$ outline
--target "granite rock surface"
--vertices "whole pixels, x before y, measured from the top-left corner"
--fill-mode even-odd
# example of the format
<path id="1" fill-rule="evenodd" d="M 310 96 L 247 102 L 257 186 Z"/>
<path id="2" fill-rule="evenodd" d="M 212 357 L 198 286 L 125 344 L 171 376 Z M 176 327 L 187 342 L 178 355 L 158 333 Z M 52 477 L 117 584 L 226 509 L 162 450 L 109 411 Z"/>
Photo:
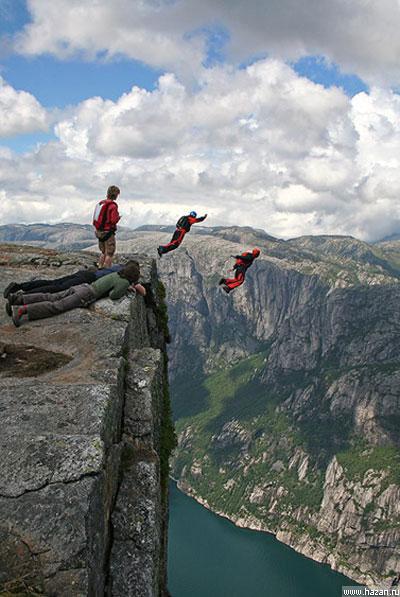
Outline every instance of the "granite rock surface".
<path id="1" fill-rule="evenodd" d="M 157 275 L 153 260 L 140 255 L 142 277 L 152 295 L 150 302 L 137 295 L 114 302 L 104 298 L 88 309 L 78 309 L 53 318 L 27 323 L 16 329 L 5 313 L 3 298 L 0 307 L 0 406 L 2 417 L 0 476 L 0 588 L 6 593 L 78 596 L 166 595 L 166 494 L 162 495 L 160 464 L 160 436 L 163 423 L 163 393 L 166 382 L 163 333 L 157 323 Z M 12 281 L 58 277 L 94 264 L 95 255 L 80 253 L 63 253 L 44 249 L 2 245 L 0 249 L 0 292 Z M 124 542 L 127 527 L 135 529 L 134 538 L 141 548 L 130 558 Z M 141 413 L 135 420 L 135 429 L 124 426 L 124 410 Z M 128 443 L 133 464 L 128 466 L 125 459 Z M 118 524 L 119 514 L 123 509 L 127 526 Z M 147 527 L 142 524 L 142 512 L 148 512 Z M 142 380 L 138 388 L 130 378 Z"/>

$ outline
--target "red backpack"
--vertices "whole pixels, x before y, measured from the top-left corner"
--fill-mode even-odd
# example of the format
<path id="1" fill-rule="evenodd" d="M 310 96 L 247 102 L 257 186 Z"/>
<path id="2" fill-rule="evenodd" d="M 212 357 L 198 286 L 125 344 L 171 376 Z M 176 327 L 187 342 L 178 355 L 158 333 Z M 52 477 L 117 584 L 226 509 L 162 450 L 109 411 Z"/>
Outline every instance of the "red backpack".
<path id="1" fill-rule="evenodd" d="M 112 202 L 108 200 L 103 200 L 96 204 L 93 216 L 93 224 L 96 229 L 100 231 L 104 230 L 105 225 L 107 221 L 108 211 L 109 207 Z"/>

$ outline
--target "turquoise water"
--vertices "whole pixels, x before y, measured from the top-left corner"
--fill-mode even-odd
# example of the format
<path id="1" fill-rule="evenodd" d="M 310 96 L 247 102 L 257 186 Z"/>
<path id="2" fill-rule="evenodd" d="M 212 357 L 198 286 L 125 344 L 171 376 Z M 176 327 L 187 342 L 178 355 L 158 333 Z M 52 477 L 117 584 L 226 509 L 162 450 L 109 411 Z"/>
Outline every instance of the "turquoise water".
<path id="1" fill-rule="evenodd" d="M 354 585 L 354 582 L 324 566 L 302 556 L 276 540 L 272 535 L 238 528 L 227 520 L 213 514 L 179 491 L 174 483 L 170 485 L 169 566 L 169 589 L 172 597 L 341 597 L 341 585 Z"/>

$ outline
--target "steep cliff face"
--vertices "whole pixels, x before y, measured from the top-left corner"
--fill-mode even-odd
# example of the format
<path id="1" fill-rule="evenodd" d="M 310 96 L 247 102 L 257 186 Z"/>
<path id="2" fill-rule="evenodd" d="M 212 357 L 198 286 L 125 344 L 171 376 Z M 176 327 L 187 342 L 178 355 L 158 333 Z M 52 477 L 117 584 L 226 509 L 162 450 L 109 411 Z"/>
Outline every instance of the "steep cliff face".
<path id="1" fill-rule="evenodd" d="M 254 230 L 238 228 L 193 229 L 180 249 L 157 262 L 167 291 L 172 341 L 169 351 L 174 407 L 180 441 L 174 461 L 174 473 L 181 487 L 207 506 L 242 525 L 277 533 L 277 537 L 309 556 L 327 563 L 361 582 L 379 582 L 400 569 L 400 518 L 398 509 L 400 480 L 399 429 L 400 326 L 399 311 L 400 242 L 394 241 L 372 245 L 349 238 L 326 236 L 281 241 Z M 260 246 L 263 256 L 249 272 L 244 286 L 228 297 L 218 290 L 218 280 L 232 266 L 231 256 L 249 246 Z M 131 234 L 131 240 L 119 241 L 119 251 L 147 253 L 156 256 L 155 247 L 171 235 L 154 229 Z"/>
<path id="2" fill-rule="evenodd" d="M 174 463 L 174 474 L 182 488 L 207 506 L 242 525 L 270 531 L 306 555 L 325 562 L 361 582 L 377 583 L 390 577 L 400 566 L 400 521 L 399 510 L 400 470 L 399 418 L 400 344 L 399 271 L 392 244 L 389 251 L 347 237 L 306 237 L 285 242 L 252 233 L 246 243 L 247 233 L 239 229 L 186 238 L 184 247 L 161 260 L 160 271 L 167 288 L 173 342 L 171 346 L 172 383 L 179 441 Z M 233 261 L 228 256 L 254 244 L 264 248 L 263 257 L 249 272 L 245 286 L 228 297 L 218 291 L 218 280 Z M 165 235 L 144 232 L 136 237 L 135 245 L 151 251 Z"/>
<path id="3" fill-rule="evenodd" d="M 338 343 L 338 337 L 331 338 L 330 319 L 344 319 L 355 330 L 360 322 L 353 319 L 366 300 L 372 304 L 365 309 L 375 309 L 374 301 L 380 301 L 386 288 L 397 285 L 400 279 L 400 270 L 391 254 L 388 258 L 381 250 L 354 239 L 339 237 L 307 237 L 284 242 L 240 229 L 225 229 L 211 236 L 204 233 L 186 237 L 184 246 L 159 260 L 159 270 L 168 291 L 168 304 L 171 331 L 174 340 L 170 349 L 172 379 L 179 377 L 180 372 L 193 371 L 188 354 L 196 358 L 196 368 L 203 374 L 265 348 L 277 334 L 281 334 L 285 343 L 284 352 L 289 348 L 293 359 L 297 359 L 308 369 L 313 365 L 305 362 L 303 350 L 315 361 L 320 350 L 328 352 L 330 343 Z M 246 285 L 228 297 L 219 291 L 218 282 L 221 276 L 227 274 L 234 261 L 230 257 L 251 243 L 263 248 L 262 257 L 247 275 Z M 136 248 L 151 254 L 159 242 L 164 242 L 169 236 L 164 234 L 136 233 L 133 240 L 118 243 L 121 250 Z M 298 337 L 299 352 L 293 341 L 287 347 L 285 338 L 289 332 Z M 389 318 L 396 307 L 395 303 L 388 306 Z M 347 305 L 351 305 L 352 313 L 346 314 Z M 353 345 L 342 350 L 352 353 Z M 287 368 L 297 368 L 293 363 L 287 363 Z M 364 310 L 359 319 L 368 316 Z M 229 239 L 240 240 L 242 245 Z M 392 335 L 398 332 L 393 326 Z M 379 319 L 379 304 L 376 310 Z"/>
<path id="4" fill-rule="evenodd" d="M 173 441 L 173 432 L 170 420 L 159 285 L 154 263 L 151 259 L 141 258 L 143 279 L 152 290 L 147 303 L 139 296 L 113 303 L 108 300 L 99 301 L 92 308 L 73 311 L 51 319 L 27 323 L 17 330 L 5 315 L 3 299 L 0 320 L 1 357 L 0 364 L 1 407 L 3 424 L 0 493 L 0 584 L 2 592 L 13 594 L 146 596 L 166 595 L 167 460 Z M 3 245 L 0 249 L 1 292 L 10 281 L 41 277 L 56 277 L 93 263 L 93 256 Z"/>

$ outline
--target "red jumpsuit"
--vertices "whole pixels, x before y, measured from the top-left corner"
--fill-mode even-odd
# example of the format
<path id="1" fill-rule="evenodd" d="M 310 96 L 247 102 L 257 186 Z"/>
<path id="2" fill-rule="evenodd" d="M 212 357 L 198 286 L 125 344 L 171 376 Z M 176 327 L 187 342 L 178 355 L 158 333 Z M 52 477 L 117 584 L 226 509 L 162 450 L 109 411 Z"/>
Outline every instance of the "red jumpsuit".
<path id="1" fill-rule="evenodd" d="M 186 233 L 190 231 L 192 225 L 196 223 L 204 221 L 207 216 L 196 218 L 191 215 L 186 216 L 187 222 L 184 227 L 177 227 L 173 235 L 171 240 L 168 244 L 163 246 L 161 244 L 158 248 L 159 254 L 167 253 L 179 247 L 183 240 Z"/>
<path id="2" fill-rule="evenodd" d="M 233 289 L 240 286 L 244 283 L 245 279 L 245 275 L 247 270 L 252 264 L 255 259 L 259 254 L 255 254 L 252 252 L 245 252 L 240 255 L 235 256 L 236 261 L 233 269 L 235 270 L 235 278 L 222 278 L 219 284 L 224 284 L 224 290 L 228 293 Z"/>

